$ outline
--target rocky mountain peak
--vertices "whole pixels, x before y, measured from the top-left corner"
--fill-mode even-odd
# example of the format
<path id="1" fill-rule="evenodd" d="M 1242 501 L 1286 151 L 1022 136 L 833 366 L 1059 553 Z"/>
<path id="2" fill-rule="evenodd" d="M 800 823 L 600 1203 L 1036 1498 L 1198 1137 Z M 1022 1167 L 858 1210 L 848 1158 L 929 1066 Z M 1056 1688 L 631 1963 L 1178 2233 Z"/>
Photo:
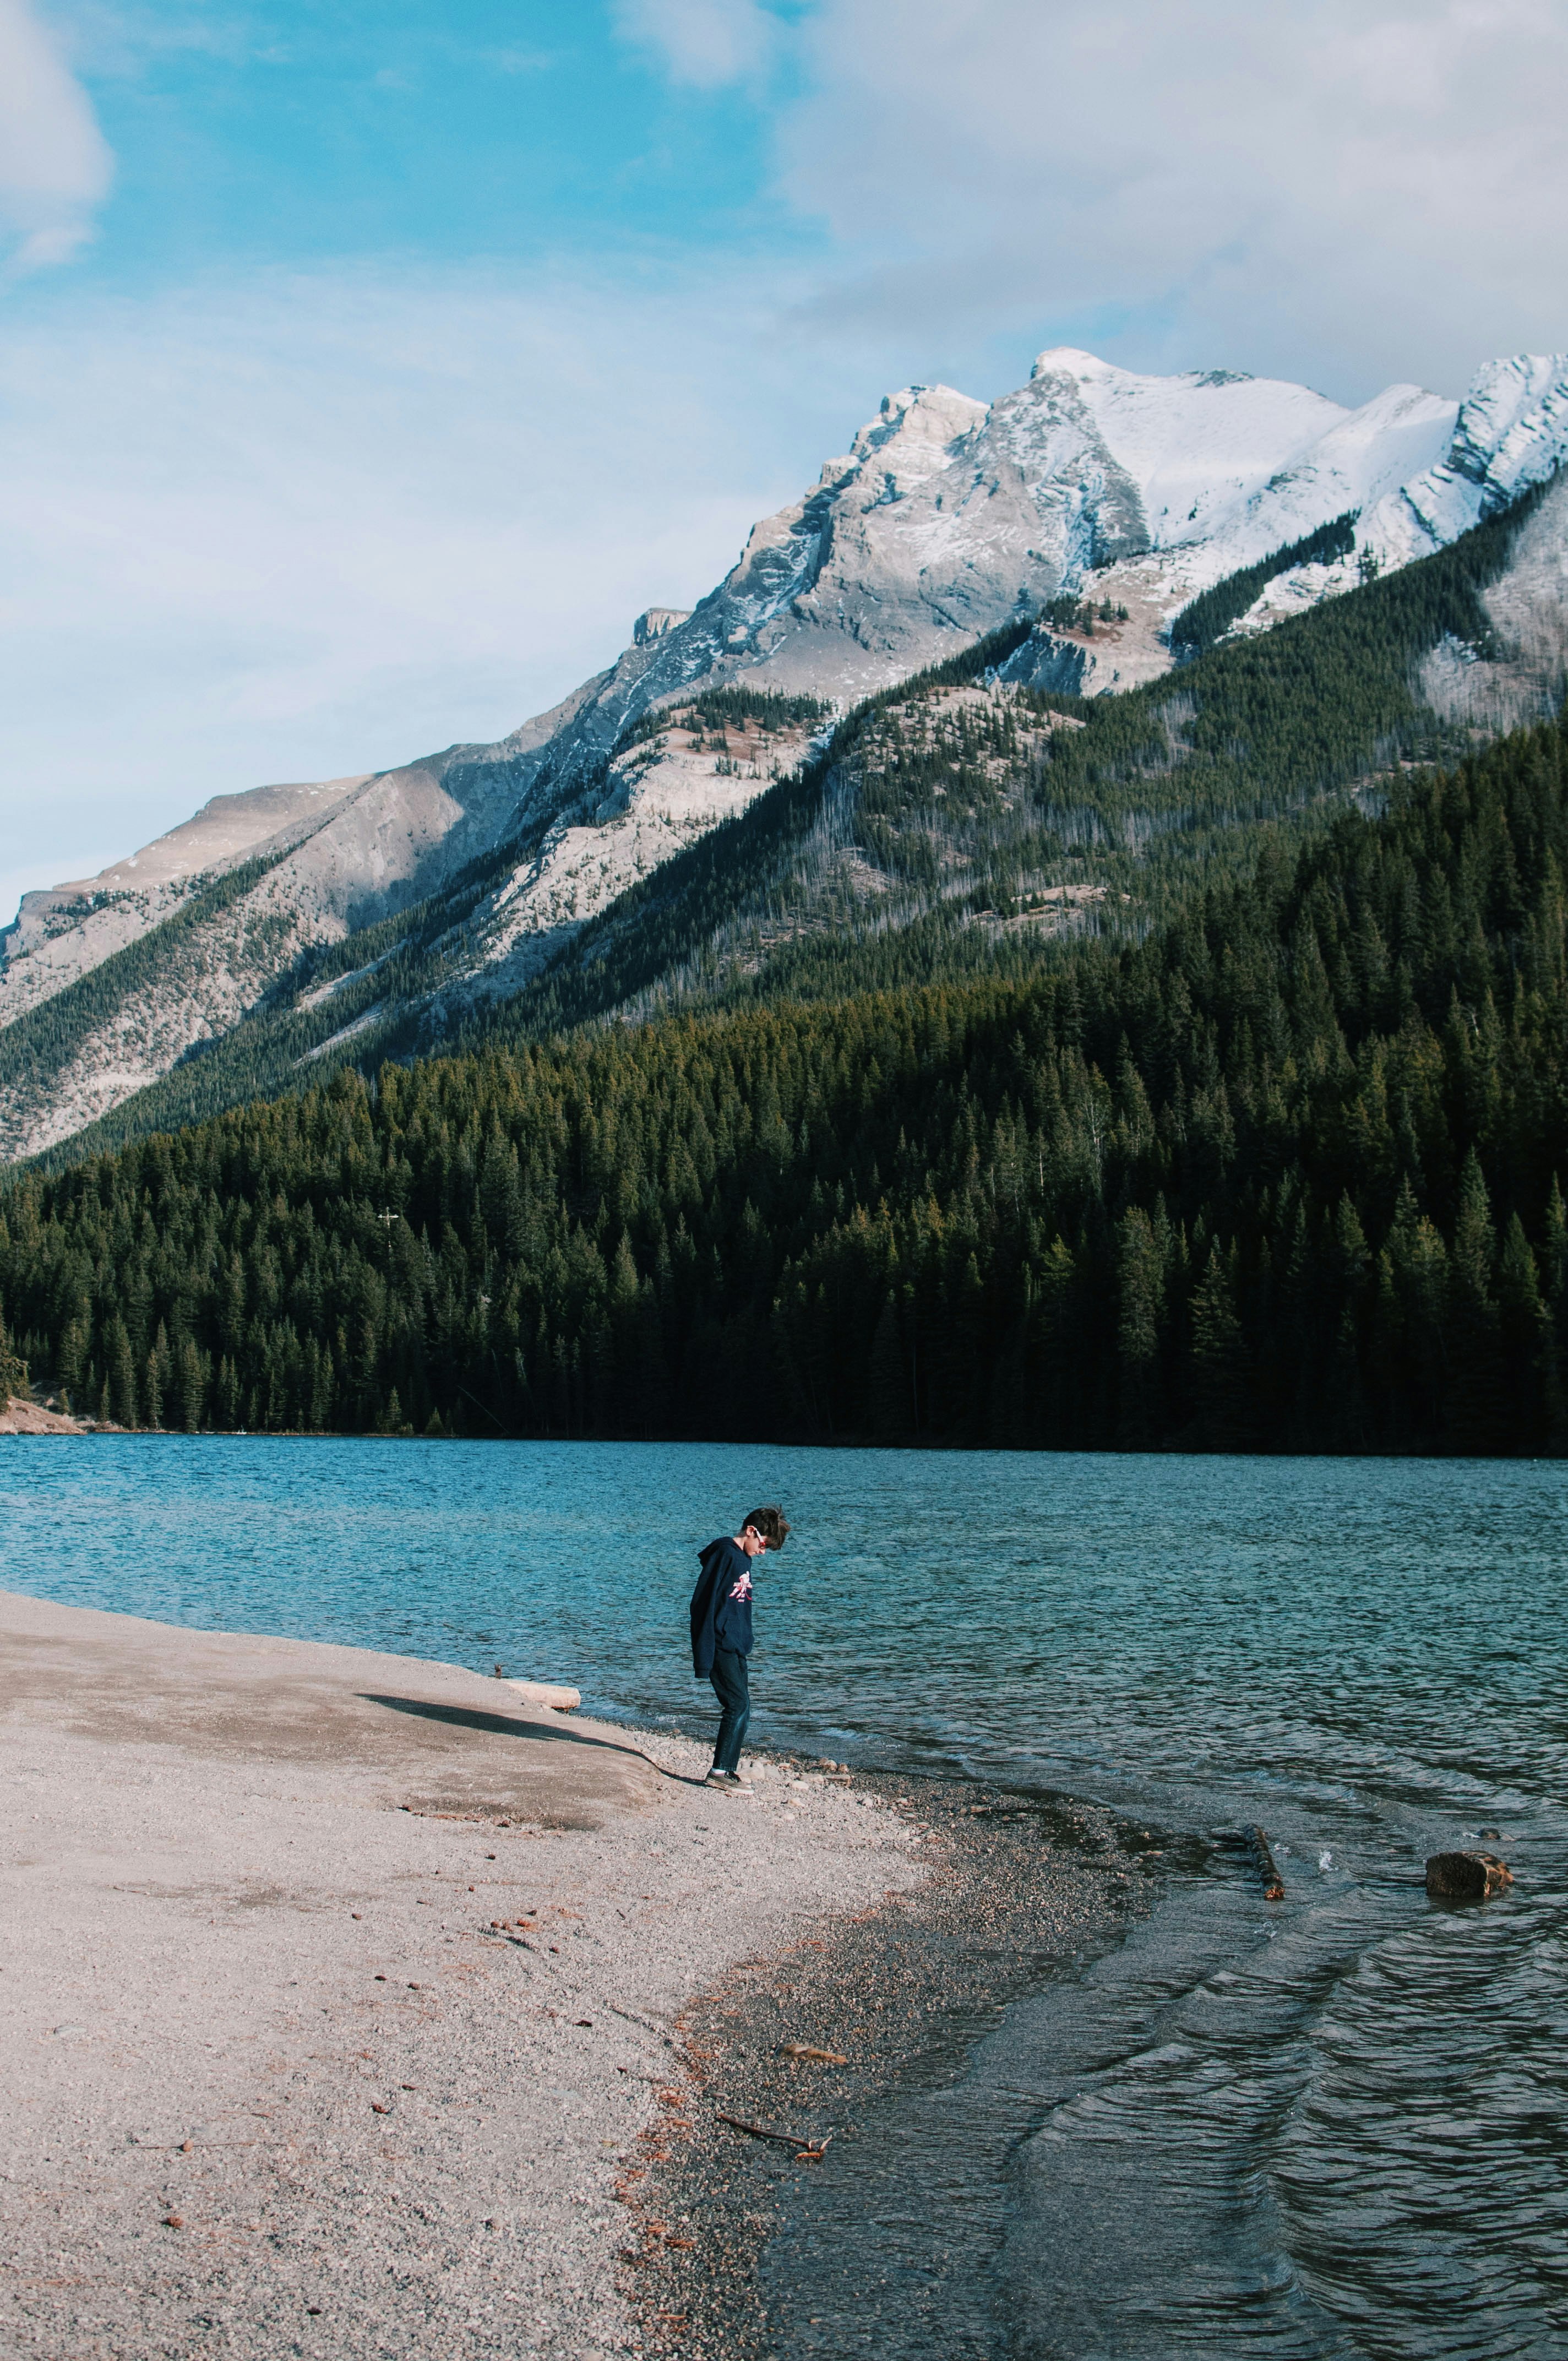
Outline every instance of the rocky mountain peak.
<path id="1" fill-rule="evenodd" d="M 691 610 L 650 607 L 636 618 L 633 627 L 633 646 L 642 647 L 663 638 L 690 619 Z"/>
<path id="2" fill-rule="evenodd" d="M 862 462 L 884 454 L 890 447 L 945 449 L 948 445 L 974 431 L 989 416 L 989 406 L 946 385 L 915 386 L 885 397 L 877 416 L 860 430 L 852 445 L 853 455 Z"/>
<path id="3" fill-rule="evenodd" d="M 1062 377 L 1076 380 L 1124 375 L 1123 371 L 1081 348 L 1060 346 L 1045 349 L 1036 356 L 1031 368 L 1030 383 L 1050 377 Z"/>
<path id="4" fill-rule="evenodd" d="M 1501 505 L 1551 470 L 1568 434 L 1568 354 L 1520 355 L 1483 365 L 1459 411 L 1449 463 L 1455 472 L 1486 489 L 1489 506 Z"/>
<path id="5" fill-rule="evenodd" d="M 734 568 L 692 609 L 647 608 L 616 663 L 495 745 L 457 746 L 392 771 L 217 799 L 158 845 L 83 883 L 34 896 L 0 941 L 0 1032 L 150 934 L 170 946 L 159 980 L 104 994 L 103 1012 L 0 1087 L 0 1154 L 24 1155 L 67 1136 L 251 1014 L 329 949 L 413 906 L 454 907 L 449 968 L 454 1004 L 509 988 L 622 886 L 744 805 L 799 753 L 815 708 L 696 710 L 703 691 L 736 685 L 843 708 L 1029 614 L 1042 619 L 1008 661 L 1009 678 L 1090 695 L 1119 691 L 1170 668 L 1169 622 L 1195 594 L 1354 512 L 1355 543 L 1329 562 L 1281 567 L 1234 629 L 1258 630 L 1353 585 L 1371 562 L 1387 571 L 1449 542 L 1568 456 L 1568 356 L 1513 356 L 1482 367 L 1462 401 L 1402 383 L 1350 410 L 1305 387 L 1219 368 L 1164 377 L 1128 371 L 1074 346 L 1040 352 L 1026 384 L 988 404 L 940 382 L 894 391 L 803 496 L 754 527 Z M 1561 514 L 1541 512 L 1530 580 L 1537 605 L 1561 599 Z M 378 991 L 379 954 L 299 1003 L 325 1012 L 346 985 Z M 376 1002 L 346 1028 L 377 1019 Z"/>

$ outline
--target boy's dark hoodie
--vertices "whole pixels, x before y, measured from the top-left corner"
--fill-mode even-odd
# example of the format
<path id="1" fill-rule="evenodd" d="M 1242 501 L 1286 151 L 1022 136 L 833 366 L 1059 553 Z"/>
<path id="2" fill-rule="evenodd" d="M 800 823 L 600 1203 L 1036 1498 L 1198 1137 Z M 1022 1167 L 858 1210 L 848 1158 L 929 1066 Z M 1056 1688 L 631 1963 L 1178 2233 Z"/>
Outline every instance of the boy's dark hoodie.
<path id="1" fill-rule="evenodd" d="M 711 1675 L 716 1650 L 722 1649 L 745 1656 L 751 1652 L 753 1642 L 751 1617 L 752 1580 L 751 1560 L 731 1537 L 712 1541 L 698 1555 L 702 1570 L 690 1606 L 694 1672 L 699 1679 Z"/>

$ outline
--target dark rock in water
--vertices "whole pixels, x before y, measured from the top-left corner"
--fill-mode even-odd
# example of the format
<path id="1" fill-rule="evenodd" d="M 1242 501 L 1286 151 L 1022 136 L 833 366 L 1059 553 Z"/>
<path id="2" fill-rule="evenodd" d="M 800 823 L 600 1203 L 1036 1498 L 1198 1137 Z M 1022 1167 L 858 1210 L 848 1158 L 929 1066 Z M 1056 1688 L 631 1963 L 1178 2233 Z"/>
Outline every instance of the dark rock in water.
<path id="1" fill-rule="evenodd" d="M 1511 1885 L 1514 1881 L 1506 1862 L 1497 1854 L 1476 1851 L 1452 1851 L 1431 1856 L 1426 1862 L 1426 1891 L 1435 1898 L 1460 1900 L 1484 1900 Z"/>

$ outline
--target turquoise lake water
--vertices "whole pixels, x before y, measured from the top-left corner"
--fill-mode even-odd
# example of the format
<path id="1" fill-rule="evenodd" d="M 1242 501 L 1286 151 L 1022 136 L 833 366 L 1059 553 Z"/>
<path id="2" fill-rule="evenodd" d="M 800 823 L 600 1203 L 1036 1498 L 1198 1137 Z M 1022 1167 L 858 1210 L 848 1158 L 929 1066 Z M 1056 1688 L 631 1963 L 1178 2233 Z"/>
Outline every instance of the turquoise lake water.
<path id="1" fill-rule="evenodd" d="M 1156 1911 L 1128 1942 L 1015 2008 L 971 2061 L 1027 2118 L 1007 2164 L 1006 2238 L 987 2270 L 984 2349 L 1044 2361 L 1116 2356 L 1504 2356 L 1568 2352 L 1568 1469 L 1555 1465 L 820 1452 L 718 1446 L 490 1444 L 132 1437 L 10 1444 L 0 1464 L 10 1587 L 189 1625 L 334 1640 L 578 1684 L 586 1708 L 707 1730 L 713 1713 L 690 1676 L 685 1615 L 698 1546 L 761 1501 L 782 1500 L 796 1532 L 759 1576 L 754 1738 L 884 1768 L 965 1773 L 1098 1798 L 1169 1839 Z M 1423 1858 L 1491 1830 L 1517 1873 L 1514 1893 L 1479 1911 L 1435 1907 L 1421 1889 Z M 1258 1820 L 1273 1839 L 1288 1894 L 1271 1910 L 1226 1834 Z"/>

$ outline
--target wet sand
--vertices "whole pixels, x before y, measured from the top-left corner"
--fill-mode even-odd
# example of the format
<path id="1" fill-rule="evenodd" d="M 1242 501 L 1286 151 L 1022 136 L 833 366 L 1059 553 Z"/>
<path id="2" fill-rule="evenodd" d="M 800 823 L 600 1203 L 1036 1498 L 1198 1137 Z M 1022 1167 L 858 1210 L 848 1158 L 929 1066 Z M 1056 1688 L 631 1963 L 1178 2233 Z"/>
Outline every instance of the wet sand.
<path id="1" fill-rule="evenodd" d="M 855 1781 L 860 1809 L 896 1812 L 926 1859 L 926 1880 L 816 1927 L 809 1937 L 733 1972 L 681 2014 L 679 2066 L 667 2096 L 676 2129 L 657 2141 L 622 2267 L 651 2346 L 696 2361 L 840 2361 L 862 2352 L 883 2361 L 980 2361 L 1015 2349 L 1007 2284 L 1012 2180 L 1025 2143 L 1039 2130 L 1043 2106 L 1012 2062 L 1008 2004 L 1080 1970 L 1148 1909 L 1157 1885 L 1141 1836 L 1096 1806 L 955 1782 L 872 1776 Z"/>
<path id="2" fill-rule="evenodd" d="M 748 1960 L 772 1960 L 926 1879 L 930 1844 L 896 1806 L 766 1761 L 751 1798 L 705 1790 L 706 1746 L 557 1716 L 465 1669 L 327 1645 L 192 1632 L 0 1592 L 0 1760 L 12 1805 L 4 1837 L 4 2053 L 0 2059 L 0 2348 L 32 2361 L 162 2361 L 164 2356 L 455 2356 L 525 2353 L 587 2360 L 643 2343 L 645 2307 L 620 2251 L 641 2239 L 648 2171 L 671 2151 L 689 2010 Z"/>

